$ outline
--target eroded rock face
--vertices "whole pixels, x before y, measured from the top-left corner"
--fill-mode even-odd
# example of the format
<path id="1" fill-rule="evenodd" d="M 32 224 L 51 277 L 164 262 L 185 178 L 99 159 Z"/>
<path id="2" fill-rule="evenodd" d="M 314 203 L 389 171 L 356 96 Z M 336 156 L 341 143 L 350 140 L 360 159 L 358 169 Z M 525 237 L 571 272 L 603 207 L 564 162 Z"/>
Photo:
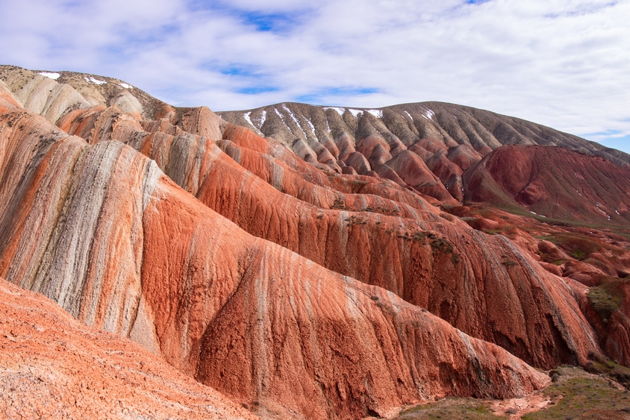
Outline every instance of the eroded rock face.
<path id="1" fill-rule="evenodd" d="M 353 418 L 373 414 L 385 415 L 398 406 L 448 394 L 508 398 L 544 386 L 547 377 L 530 367 L 549 368 L 562 363 L 586 363 L 590 354 L 623 354 L 608 344 L 628 333 L 622 321 L 610 336 L 587 321 L 586 287 L 578 284 L 586 269 L 609 275 L 625 272 L 629 260 L 614 254 L 619 246 L 593 250 L 584 262 L 574 259 L 570 252 L 515 228 L 522 220 L 511 221 L 515 235 L 491 235 L 481 232 L 504 229 L 507 219 L 479 217 L 474 222 L 443 212 L 461 200 L 464 174 L 477 172 L 479 159 L 502 145 L 498 138 L 520 139 L 533 129 L 523 121 L 495 123 L 483 111 L 466 120 L 450 118 L 447 110 L 417 109 L 420 124 L 407 109 L 357 112 L 310 108 L 313 133 L 323 133 L 315 143 L 306 137 L 292 146 L 224 121 L 207 108 L 176 109 L 166 105 L 147 108 L 141 96 L 135 96 L 143 111 L 127 95 L 107 97 L 108 91 L 99 91 L 105 101 L 68 110 L 53 124 L 24 110 L 8 86 L 0 86 L 0 277 L 52 298 L 76 318 L 135 341 L 163 357 L 178 370 L 229 395 L 264 417 Z M 287 106 L 282 122 L 305 127 Z M 544 144 L 552 135 L 541 128 L 535 137 Z M 264 114 L 248 114 L 256 128 Z M 337 135 L 326 138 L 324 123 Z M 566 141 L 578 148 L 580 140 L 567 137 Z M 270 116 L 260 127 L 275 124 Z"/>
<path id="2" fill-rule="evenodd" d="M 630 222 L 630 168 L 620 167 L 605 159 L 573 152 L 557 147 L 525 146 L 504 146 L 491 153 L 465 175 L 466 196 L 468 200 L 492 203 L 506 207 L 519 206 L 550 218 L 607 223 L 626 224 Z"/>
<path id="3" fill-rule="evenodd" d="M 0 65 L 0 79 L 9 89 L 26 110 L 39 114 L 54 123 L 62 116 L 76 109 L 82 109 L 94 106 L 116 106 L 126 112 L 152 118 L 158 119 L 175 112 L 174 108 L 156 99 L 139 89 L 118 79 L 90 74 L 62 71 L 34 71 L 15 66 Z"/>
<path id="4" fill-rule="evenodd" d="M 375 109 L 339 107 L 322 107 L 296 103 L 283 103 L 245 111 L 218 112 L 220 116 L 229 122 L 250 128 L 261 135 L 276 139 L 290 147 L 299 156 L 310 162 L 317 162 L 336 172 L 365 174 L 370 170 L 384 177 L 398 181 L 413 188 L 418 186 L 417 177 L 430 175 L 440 179 L 439 185 L 427 187 L 426 182 L 422 182 L 417 190 L 443 201 L 450 199 L 462 200 L 462 173 L 484 156 L 500 146 L 513 144 L 557 146 L 595 156 L 601 156 L 624 167 L 630 163 L 630 157 L 622 152 L 614 151 L 572 135 L 533 123 L 473 108 L 437 102 L 426 102 L 398 105 Z M 423 164 L 412 164 L 418 158 Z M 431 169 L 427 173 L 424 163 Z"/>
<path id="5" fill-rule="evenodd" d="M 485 235 L 456 219 L 448 220 L 440 216 L 439 211 L 421 199 L 398 202 L 384 197 L 398 198 L 389 190 L 398 190 L 402 201 L 406 195 L 397 184 L 380 184 L 374 177 L 356 179 L 373 187 L 374 195 L 342 193 L 344 187 L 335 176 L 310 182 L 290 165 L 300 169 L 305 164 L 273 158 L 273 149 L 264 139 L 242 129 L 228 128 L 219 147 L 210 139 L 188 134 L 170 135 L 140 131 L 135 121 L 119 116 L 113 111 L 89 110 L 64 119 L 62 126 L 95 142 L 111 138 L 128 139 L 129 144 L 153 158 L 169 177 L 197 196 L 200 201 L 233 221 L 250 233 L 274 242 L 334 271 L 389 290 L 411 303 L 426 308 L 469 334 L 498 344 L 536 366 L 549 368 L 558 364 L 584 361 L 588 352 L 597 351 L 593 334 L 563 280 L 553 276 L 504 238 Z"/>
<path id="6" fill-rule="evenodd" d="M 164 419 L 168 418 L 191 419 L 248 419 L 256 417 L 216 391 L 193 380 L 167 364 L 160 356 L 150 353 L 133 342 L 86 326 L 71 317 L 57 305 L 41 295 L 26 291 L 0 278 L 0 393 L 4 396 L 0 400 L 0 414 L 6 418 L 87 418 Z"/>
<path id="7" fill-rule="evenodd" d="M 260 412 L 274 412 L 281 416 L 357 417 L 435 396 L 450 395 L 510 396 L 522 394 L 545 385 L 547 377 L 496 345 L 475 339 L 391 293 L 328 270 L 277 244 L 255 237 L 212 210 L 164 176 L 155 163 L 122 142 L 100 141 L 92 145 L 54 128 L 42 118 L 16 109 L 0 116 L 0 137 L 4 153 L 0 158 L 2 208 L 0 260 L 0 274 L 18 285 L 44 293 L 80 320 L 136 340 L 152 351 L 160 352 L 170 364 L 208 384 L 213 384 L 237 401 L 261 406 Z M 325 377 L 314 367 L 327 366 Z M 314 401 L 311 391 L 324 388 L 318 396 Z M 331 366 L 331 356 L 340 363 Z M 346 379 L 356 374 L 359 380 Z"/>

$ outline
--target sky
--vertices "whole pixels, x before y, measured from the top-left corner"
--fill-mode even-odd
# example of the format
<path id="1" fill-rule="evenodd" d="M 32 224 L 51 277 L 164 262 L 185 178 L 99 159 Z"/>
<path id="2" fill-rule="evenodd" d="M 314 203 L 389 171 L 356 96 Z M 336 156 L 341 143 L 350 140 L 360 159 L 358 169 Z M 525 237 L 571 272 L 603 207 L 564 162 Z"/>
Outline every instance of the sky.
<path id="1" fill-rule="evenodd" d="M 216 111 L 245 109 L 287 101 L 359 107 L 377 107 L 406 102 L 442 101 L 473 106 L 534 121 L 630 152 L 630 0 L 297 0 L 0 0 L 0 64 L 11 64 L 39 70 L 71 70 L 120 78 L 171 104 L 185 106 L 205 105 Z"/>

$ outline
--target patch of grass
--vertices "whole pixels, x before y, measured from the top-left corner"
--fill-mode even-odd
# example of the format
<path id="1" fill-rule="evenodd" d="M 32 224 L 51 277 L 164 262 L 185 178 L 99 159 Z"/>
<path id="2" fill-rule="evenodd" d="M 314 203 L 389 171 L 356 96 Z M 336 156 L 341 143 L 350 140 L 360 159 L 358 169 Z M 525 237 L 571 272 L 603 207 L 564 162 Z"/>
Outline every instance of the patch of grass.
<path id="1" fill-rule="evenodd" d="M 570 367 L 556 369 L 559 374 L 557 382 L 551 384 L 544 392 L 555 404 L 537 412 L 527 414 L 522 418 L 528 420 L 543 419 L 548 420 L 563 419 L 627 419 L 630 415 L 630 393 L 613 387 L 605 378 L 589 374 L 578 368 Z"/>
<path id="2" fill-rule="evenodd" d="M 591 287 L 587 295 L 590 304 L 597 312 L 601 316 L 603 321 L 607 322 L 611 315 L 617 310 L 618 310 L 623 300 L 623 293 L 620 286 L 627 281 L 625 279 L 609 278 L 596 287 Z"/>
<path id="3" fill-rule="evenodd" d="M 621 302 L 620 298 L 612 295 L 602 286 L 590 288 L 588 295 L 589 301 L 595 310 L 606 320 L 618 309 Z"/>
<path id="4" fill-rule="evenodd" d="M 601 248 L 601 244 L 584 235 L 576 233 L 558 233 L 556 234 L 544 236 L 540 238 L 553 243 L 562 249 L 574 258 L 578 260 L 584 260 L 591 254 L 600 250 Z"/>
<path id="5" fill-rule="evenodd" d="M 599 374 L 603 374 L 613 378 L 628 389 L 630 390 L 630 368 L 619 364 L 612 360 L 607 358 L 594 355 L 589 355 L 590 361 L 584 368 L 589 372 Z"/>
<path id="6" fill-rule="evenodd" d="M 433 250 L 445 253 L 453 253 L 453 246 L 450 242 L 445 239 L 441 238 L 436 238 L 432 240 L 430 244 Z"/>
<path id="7" fill-rule="evenodd" d="M 500 417 L 493 414 L 484 402 L 470 398 L 447 398 L 433 403 L 416 406 L 401 412 L 397 419 L 404 420 L 431 420 L 440 419 L 445 420 L 458 419 L 483 420 L 500 419 L 505 417 Z"/>

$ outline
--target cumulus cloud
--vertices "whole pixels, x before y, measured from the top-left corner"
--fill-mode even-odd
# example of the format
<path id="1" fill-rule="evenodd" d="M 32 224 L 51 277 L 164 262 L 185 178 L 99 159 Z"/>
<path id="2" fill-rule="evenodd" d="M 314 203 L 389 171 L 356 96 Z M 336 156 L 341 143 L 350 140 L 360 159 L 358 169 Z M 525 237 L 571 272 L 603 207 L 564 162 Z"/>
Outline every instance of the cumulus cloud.
<path id="1" fill-rule="evenodd" d="M 404 102 L 438 100 L 475 106 L 531 120 L 622 148 L 630 132 L 630 34 L 626 29 L 630 14 L 630 1 L 588 0 L 492 0 L 484 1 L 446 0 L 439 2 L 427 0 L 354 0 L 309 2 L 301 0 L 273 0 L 262 2 L 251 0 L 155 0 L 127 1 L 0 0 L 0 62 L 41 69 L 82 71 L 110 75 L 124 79 L 169 102 L 184 105 L 207 105 L 216 110 L 242 109 L 284 101 L 305 101 L 322 104 L 375 107 Z"/>

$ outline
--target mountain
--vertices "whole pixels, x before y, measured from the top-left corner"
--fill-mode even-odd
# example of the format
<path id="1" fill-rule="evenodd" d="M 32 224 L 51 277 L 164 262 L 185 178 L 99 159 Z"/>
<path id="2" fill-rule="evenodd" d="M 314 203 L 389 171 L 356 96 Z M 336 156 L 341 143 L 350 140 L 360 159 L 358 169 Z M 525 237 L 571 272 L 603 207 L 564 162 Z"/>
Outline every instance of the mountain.
<path id="1" fill-rule="evenodd" d="M 375 109 L 314 106 L 296 103 L 283 103 L 245 111 L 219 112 L 220 116 L 230 122 L 247 127 L 266 137 L 274 138 L 290 146 L 295 153 L 307 161 L 320 164 L 324 168 L 337 172 L 368 175 L 375 173 L 443 201 L 451 197 L 461 201 L 463 197 L 461 174 L 493 150 L 507 144 L 556 146 L 593 156 L 600 156 L 621 166 L 630 166 L 630 155 L 578 137 L 523 120 L 469 107 L 437 102 L 426 102 L 399 105 Z"/>
<path id="2" fill-rule="evenodd" d="M 534 213 L 557 219 L 579 219 L 584 221 L 605 219 L 630 226 L 630 167 L 620 167 L 603 158 L 596 158 L 557 147 L 525 146 L 501 146 L 488 155 L 467 172 L 464 176 L 468 201 L 485 202 L 505 207 L 523 207 Z"/>
<path id="3" fill-rule="evenodd" d="M 607 218 L 597 227 L 554 219 L 559 217 L 600 223 L 601 215 L 585 206 L 573 208 L 570 194 L 561 196 L 561 213 L 533 215 L 542 203 L 518 195 L 524 177 L 532 186 L 556 188 L 547 181 L 569 182 L 568 167 L 583 175 L 584 182 L 575 184 L 590 199 L 597 196 L 604 212 L 614 208 L 625 218 L 625 180 L 627 156 L 553 130 L 484 112 L 445 104 L 425 120 L 456 121 L 459 108 L 478 118 L 504 118 L 517 133 L 538 130 L 523 146 L 502 146 L 485 137 L 483 146 L 431 122 L 442 135 L 414 141 L 399 134 L 385 135 L 386 121 L 397 120 L 393 110 L 342 116 L 362 129 L 336 136 L 335 110 L 304 106 L 315 114 L 331 115 L 329 135 L 318 135 L 332 159 L 300 153 L 315 146 L 275 135 L 266 138 L 205 108 L 174 108 L 117 79 L 63 72 L 48 72 L 2 67 L 0 91 L 0 278 L 46 296 L 83 323 L 134 341 L 210 390 L 264 418 L 353 418 L 393 415 L 403 406 L 446 396 L 497 398 L 520 397 L 546 386 L 550 379 L 542 370 L 568 364 L 592 368 L 594 361 L 611 359 L 630 365 L 630 333 L 627 279 L 630 275 L 629 229 Z M 459 198 L 445 178 L 448 168 L 460 168 L 454 179 L 465 189 Z M 544 140 L 564 145 L 544 148 L 530 144 Z M 514 178 L 506 176 L 518 162 L 524 165 Z M 539 159 L 537 151 L 565 150 Z M 349 162 L 368 165 L 361 175 Z M 602 194 L 613 183 L 621 193 Z M 492 130 L 507 144 L 503 128 Z M 130 355 L 140 362 L 149 353 Z M 59 386 L 52 377 L 46 386 Z M 514 142 L 526 142 L 513 133 Z"/>

